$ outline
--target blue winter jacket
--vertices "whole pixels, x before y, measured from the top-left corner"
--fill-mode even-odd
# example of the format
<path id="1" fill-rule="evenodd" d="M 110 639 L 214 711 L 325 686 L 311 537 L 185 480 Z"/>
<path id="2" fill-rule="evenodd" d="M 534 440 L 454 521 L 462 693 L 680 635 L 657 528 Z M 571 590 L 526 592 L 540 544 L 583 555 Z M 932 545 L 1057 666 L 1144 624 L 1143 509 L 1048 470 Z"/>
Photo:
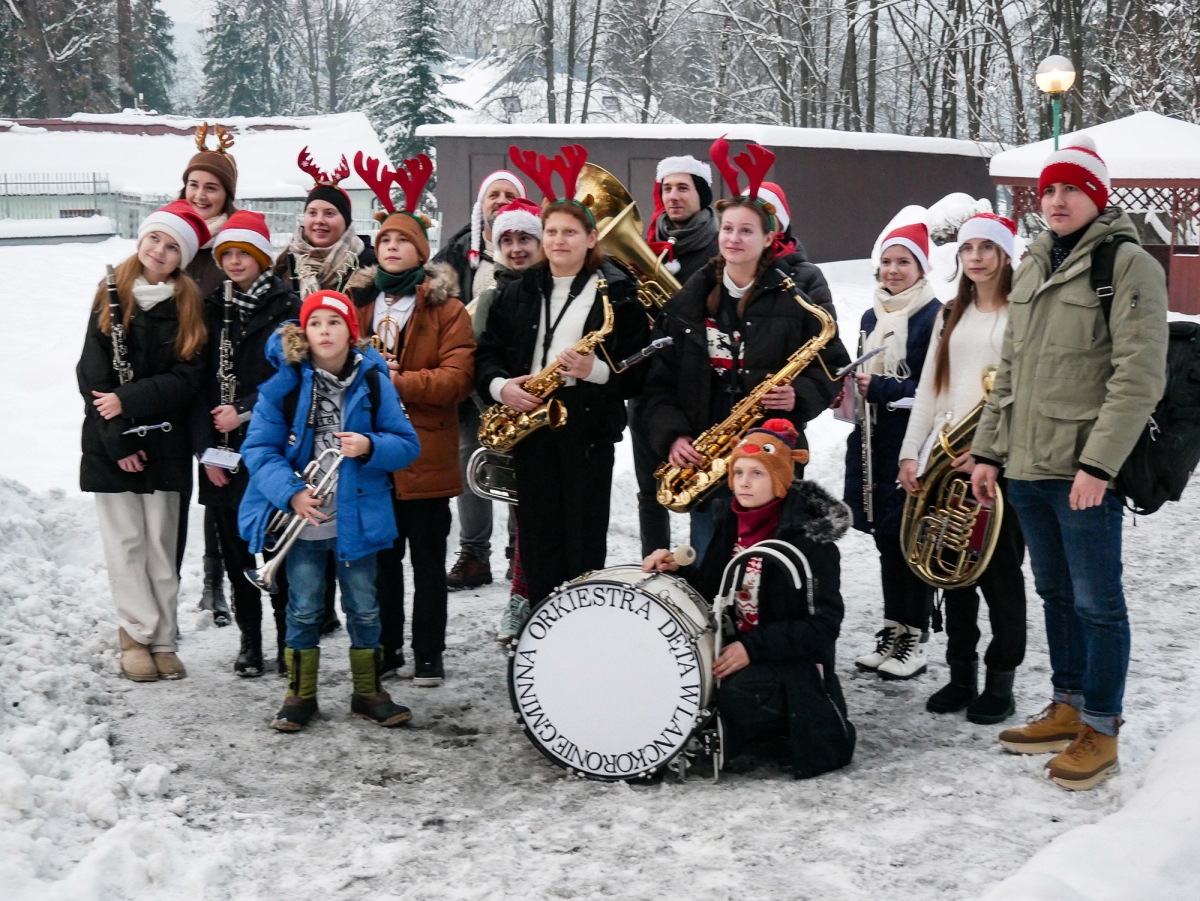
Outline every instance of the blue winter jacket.
<path id="1" fill-rule="evenodd" d="M 368 436 L 373 446 L 368 458 L 344 458 L 337 473 L 337 552 L 339 560 L 355 560 L 391 547 L 398 535 L 391 497 L 393 483 L 390 474 L 411 464 L 419 454 L 419 441 L 403 410 L 382 356 L 372 348 L 352 351 L 360 358 L 356 378 L 347 390 L 344 405 L 344 429 Z M 314 433 L 307 423 L 313 391 L 314 370 L 308 356 L 308 347 L 298 323 L 288 323 L 267 341 L 266 354 L 278 372 L 261 386 L 241 453 L 252 478 L 239 509 L 239 532 L 254 554 L 262 550 L 267 522 L 276 510 L 289 510 L 291 497 L 306 486 L 298 475 L 312 459 Z M 372 415 L 366 370 L 379 370 L 379 410 Z M 284 398 L 300 385 L 293 422 L 284 422 Z"/>

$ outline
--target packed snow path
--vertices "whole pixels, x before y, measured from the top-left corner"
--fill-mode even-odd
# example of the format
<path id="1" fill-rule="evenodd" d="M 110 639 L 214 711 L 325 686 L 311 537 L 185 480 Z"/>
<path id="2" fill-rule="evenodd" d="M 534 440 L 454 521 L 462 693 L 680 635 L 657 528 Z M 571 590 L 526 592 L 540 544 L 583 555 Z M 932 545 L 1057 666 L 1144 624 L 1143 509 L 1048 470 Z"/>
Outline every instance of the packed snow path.
<path id="1" fill-rule="evenodd" d="M 1136 791 L 1156 745 L 1197 708 L 1200 572 L 1192 545 L 1200 514 L 1200 492 L 1125 531 L 1126 583 L 1133 627 L 1133 651 L 1121 748 L 1123 774 L 1090 793 L 1065 793 L 1040 776 L 1046 758 L 1008 756 L 994 740 L 998 727 L 974 727 L 957 714 L 938 718 L 923 711 L 925 698 L 945 679 L 943 635 L 932 640 L 930 674 L 899 685 L 854 672 L 851 659 L 871 645 L 882 611 L 877 560 L 871 539 L 854 532 L 841 542 L 846 609 L 838 665 L 860 741 L 852 766 L 802 783 L 774 769 L 709 781 L 632 785 L 583 782 L 550 765 L 527 741 L 513 719 L 505 682 L 506 661 L 492 638 L 506 595 L 503 585 L 452 595 L 444 686 L 418 690 L 407 677 L 384 684 L 415 712 L 411 726 L 391 731 L 350 719 L 345 630 L 323 641 L 320 718 L 299 736 L 274 733 L 266 725 L 284 693 L 281 677 L 241 680 L 230 671 L 239 638 L 235 627 L 217 630 L 195 607 L 199 592 L 201 512 L 195 507 L 181 598 L 186 681 L 136 686 L 118 677 L 116 632 L 90 498 L 32 494 L 11 482 L 0 482 L 0 878 L 8 898 L 333 899 L 774 899 L 975 898 L 1068 828 L 1101 820 Z M 1030 586 L 1030 647 L 1017 679 L 1018 717 L 1040 710 L 1050 689 L 1040 606 Z M 632 562 L 637 556 L 634 486 L 626 455 L 615 480 L 609 563 Z M 823 420 L 812 430 L 812 477 L 840 492 L 845 426 Z M 56 430 L 79 411 L 77 398 L 42 408 Z M 26 460 L 30 481 L 71 486 L 71 470 L 48 473 Z M 24 355 L 38 345 L 33 329 L 16 342 Z M 492 571 L 503 574 L 502 548 L 496 545 Z M 496 536 L 503 536 L 503 510 L 497 505 Z"/>

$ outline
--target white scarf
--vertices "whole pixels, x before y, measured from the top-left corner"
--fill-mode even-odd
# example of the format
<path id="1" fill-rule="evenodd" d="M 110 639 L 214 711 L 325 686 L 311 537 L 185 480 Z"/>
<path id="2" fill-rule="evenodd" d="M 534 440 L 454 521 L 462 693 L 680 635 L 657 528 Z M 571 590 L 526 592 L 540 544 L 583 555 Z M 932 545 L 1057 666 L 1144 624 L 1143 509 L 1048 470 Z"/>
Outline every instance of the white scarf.
<path id="1" fill-rule="evenodd" d="M 175 293 L 175 282 L 171 280 L 152 285 L 142 276 L 138 276 L 133 284 L 132 291 L 137 306 L 143 311 L 148 311 L 162 301 L 172 298 Z"/>
<path id="2" fill-rule="evenodd" d="M 873 300 L 873 308 L 876 315 L 876 326 L 864 342 L 863 353 L 882 345 L 885 349 L 884 353 L 874 357 L 867 363 L 867 371 L 888 378 L 903 380 L 911 377 L 911 370 L 906 360 L 908 327 L 909 316 L 921 310 L 936 295 L 925 278 L 921 279 L 900 294 L 892 295 L 880 285 L 876 288 Z"/>
<path id="3" fill-rule="evenodd" d="M 228 220 L 229 216 L 223 212 L 214 217 L 205 220 L 207 226 L 210 234 L 210 238 L 208 242 L 203 245 L 203 249 L 211 249 L 214 243 L 218 233 L 224 226 Z"/>
<path id="4" fill-rule="evenodd" d="M 752 282 L 744 287 L 738 287 L 732 280 L 728 273 L 728 269 L 723 269 L 722 278 L 723 285 L 733 299 L 740 300 L 748 292 L 753 283 Z"/>

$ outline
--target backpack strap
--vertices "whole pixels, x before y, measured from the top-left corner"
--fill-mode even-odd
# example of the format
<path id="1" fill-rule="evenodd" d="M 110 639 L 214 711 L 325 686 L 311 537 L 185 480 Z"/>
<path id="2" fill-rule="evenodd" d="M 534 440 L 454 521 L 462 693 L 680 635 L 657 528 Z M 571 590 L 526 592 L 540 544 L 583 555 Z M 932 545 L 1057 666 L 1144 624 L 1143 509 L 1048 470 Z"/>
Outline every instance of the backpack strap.
<path id="1" fill-rule="evenodd" d="M 1122 235 L 1118 235 L 1104 241 L 1097 245 L 1092 252 L 1090 275 L 1090 287 L 1099 297 L 1106 325 L 1110 320 L 1113 298 L 1115 294 L 1114 281 L 1115 261 L 1120 245 L 1127 243 L 1138 244 L 1135 239 Z"/>
<path id="2" fill-rule="evenodd" d="M 372 428 L 377 429 L 376 412 L 380 407 L 380 399 L 381 395 L 379 371 L 373 368 L 368 368 L 365 374 L 371 411 Z M 298 408 L 300 385 L 298 384 L 283 398 L 283 410 L 284 420 L 290 430 Z"/>

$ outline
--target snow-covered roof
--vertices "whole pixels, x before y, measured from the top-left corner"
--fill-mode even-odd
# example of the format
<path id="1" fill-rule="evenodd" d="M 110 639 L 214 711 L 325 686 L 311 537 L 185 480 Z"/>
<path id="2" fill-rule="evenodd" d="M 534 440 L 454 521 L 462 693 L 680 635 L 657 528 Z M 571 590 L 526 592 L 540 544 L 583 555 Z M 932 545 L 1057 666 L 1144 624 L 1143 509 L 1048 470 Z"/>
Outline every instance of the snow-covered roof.
<path id="1" fill-rule="evenodd" d="M 915 137 L 891 134 L 848 132 L 826 129 L 799 128 L 753 124 L 632 124 L 620 123 L 578 124 L 456 124 L 419 126 L 417 134 L 424 137 L 481 137 L 504 138 L 602 139 L 713 140 L 725 134 L 732 141 L 752 141 L 771 147 L 831 148 L 859 150 L 916 152 L 966 156 L 986 159 L 998 152 L 1002 145 L 992 143 L 930 137 Z"/>
<path id="2" fill-rule="evenodd" d="M 1080 130 L 1092 138 L 1113 179 L 1200 179 L 1200 126 L 1147 111 Z M 990 174 L 995 179 L 1037 179 L 1047 157 L 1054 151 L 1054 141 L 1049 139 L 999 153 L 990 160 Z M 1060 136 L 1060 146 L 1067 146 L 1072 135 Z"/>
<path id="3" fill-rule="evenodd" d="M 107 173 L 113 190 L 144 194 L 170 194 L 179 190 L 183 168 L 196 150 L 193 134 L 203 119 L 126 111 L 118 114 L 78 114 L 62 120 L 0 120 L 0 172 L 27 174 L 81 172 Z M 363 113 L 303 117 L 227 117 L 218 122 L 233 134 L 235 143 L 230 151 L 238 165 L 238 197 L 245 198 L 303 198 L 312 185 L 312 178 L 296 166 L 297 155 L 306 144 L 317 166 L 332 172 L 343 154 L 352 162 L 356 150 L 378 159 L 389 159 L 377 135 Z M 347 189 L 368 190 L 356 173 L 341 183 Z M 209 147 L 216 147 L 215 137 L 209 136 Z"/>

